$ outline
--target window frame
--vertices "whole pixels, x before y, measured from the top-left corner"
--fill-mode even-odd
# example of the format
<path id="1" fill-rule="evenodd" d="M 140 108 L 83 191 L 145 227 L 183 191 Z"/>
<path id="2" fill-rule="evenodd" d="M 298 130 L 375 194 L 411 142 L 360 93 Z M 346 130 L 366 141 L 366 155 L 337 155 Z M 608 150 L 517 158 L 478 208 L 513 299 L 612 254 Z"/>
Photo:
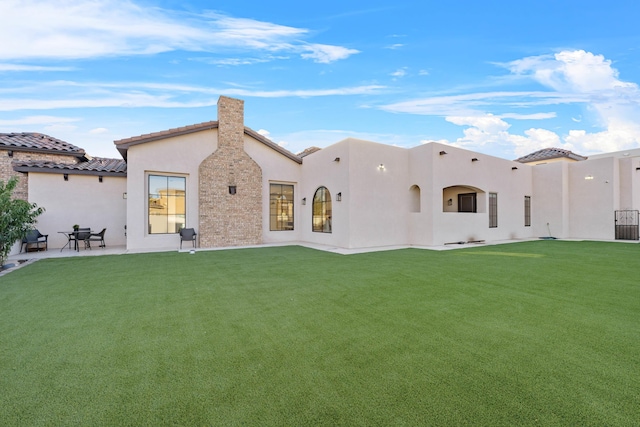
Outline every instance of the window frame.
<path id="1" fill-rule="evenodd" d="M 498 194 L 494 192 L 491 192 L 487 194 L 489 197 L 488 206 L 489 228 L 498 228 Z"/>
<path id="2" fill-rule="evenodd" d="M 269 231 L 293 231 L 295 227 L 295 187 L 293 184 L 274 182 L 269 183 Z M 284 187 L 290 187 L 290 193 L 284 193 Z M 286 194 L 290 194 L 290 198 L 286 198 Z M 279 192 L 273 190 L 279 187 Z"/>
<path id="3" fill-rule="evenodd" d="M 186 193 L 187 191 L 187 177 L 184 175 L 161 173 L 150 173 L 147 173 L 146 183 L 147 183 L 146 207 L 147 215 L 147 233 L 150 235 L 160 235 L 175 234 L 179 233 L 180 228 L 186 227 L 187 209 Z M 167 185 L 161 189 L 167 192 L 166 213 L 152 215 L 153 204 L 152 203 L 152 195 L 157 194 L 153 200 L 162 200 L 161 193 L 152 193 L 153 190 L 160 189 L 156 186 L 151 187 L 153 178 L 165 178 Z M 159 217 L 166 217 L 165 231 L 153 232 L 153 225 Z M 172 188 L 170 184 L 170 180 L 180 180 L 182 183 L 182 188 Z M 171 196 L 169 194 L 171 190 L 180 191 L 184 193 L 180 196 L 175 195 Z M 174 202 L 182 198 L 182 205 L 180 206 Z M 157 209 L 163 209 L 163 205 L 159 205 Z M 172 223 L 175 231 L 170 231 Z M 181 209 L 183 213 L 179 213 Z M 169 221 L 173 218 L 173 222 Z M 169 202 L 171 199 L 173 203 Z"/>
<path id="4" fill-rule="evenodd" d="M 330 190 L 323 186 L 319 186 L 315 192 L 312 201 L 312 232 L 332 233 L 332 202 Z"/>
<path id="5" fill-rule="evenodd" d="M 477 192 L 472 193 L 460 193 L 456 196 L 458 196 L 458 213 L 477 213 Z M 472 202 L 471 210 L 463 210 L 464 203 L 463 203 L 466 198 L 469 198 Z"/>

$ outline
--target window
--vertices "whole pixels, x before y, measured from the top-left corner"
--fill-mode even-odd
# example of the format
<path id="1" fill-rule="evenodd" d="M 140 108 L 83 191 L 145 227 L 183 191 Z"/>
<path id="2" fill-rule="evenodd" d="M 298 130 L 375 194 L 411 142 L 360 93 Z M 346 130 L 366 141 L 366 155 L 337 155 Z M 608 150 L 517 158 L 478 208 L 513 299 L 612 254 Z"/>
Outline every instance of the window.
<path id="1" fill-rule="evenodd" d="M 270 231 L 279 231 L 294 230 L 294 186 L 285 184 L 270 184 Z"/>
<path id="2" fill-rule="evenodd" d="M 494 228 L 498 227 L 497 193 L 489 193 L 489 228 Z"/>
<path id="3" fill-rule="evenodd" d="M 476 199 L 476 193 L 462 193 L 458 195 L 458 212 L 473 212 L 473 213 L 477 212 Z"/>
<path id="4" fill-rule="evenodd" d="M 529 196 L 525 196 L 524 201 L 524 225 L 528 227 L 529 226 L 531 226 L 531 197 Z"/>
<path id="5" fill-rule="evenodd" d="M 176 233 L 186 225 L 186 178 L 177 176 L 148 175 L 148 229 L 150 234 L 157 234 Z"/>
<path id="6" fill-rule="evenodd" d="M 332 216 L 331 198 L 329 190 L 324 187 L 319 187 L 314 194 L 312 212 L 312 231 L 317 232 L 332 233 Z"/>

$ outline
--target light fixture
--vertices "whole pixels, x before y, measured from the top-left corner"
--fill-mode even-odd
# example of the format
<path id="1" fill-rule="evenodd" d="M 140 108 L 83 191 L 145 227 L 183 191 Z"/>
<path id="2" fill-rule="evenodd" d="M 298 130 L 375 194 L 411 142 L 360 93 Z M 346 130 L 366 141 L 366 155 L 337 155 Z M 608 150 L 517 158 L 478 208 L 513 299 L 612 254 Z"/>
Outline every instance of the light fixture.
<path id="1" fill-rule="evenodd" d="M 127 192 L 123 192 L 123 199 L 127 199 Z M 125 224 L 125 228 L 126 230 L 126 226 Z"/>
<path id="2" fill-rule="evenodd" d="M 306 197 L 304 198 L 302 198 L 301 204 L 304 205 L 306 205 Z"/>
<path id="3" fill-rule="evenodd" d="M 478 158 L 472 158 L 471 161 L 474 162 L 478 161 Z"/>
<path id="4" fill-rule="evenodd" d="M 340 162 L 340 157 L 336 157 L 334 160 L 334 162 Z"/>
<path id="5" fill-rule="evenodd" d="M 588 180 L 592 180 L 595 178 L 591 175 L 588 175 L 583 179 Z"/>
<path id="6" fill-rule="evenodd" d="M 441 155 L 446 155 L 447 153 L 447 152 L 443 150 L 444 151 L 440 151 L 439 154 L 439 155 L 443 156 Z"/>
<path id="7" fill-rule="evenodd" d="M 640 167 L 636 167 L 636 171 L 640 170 Z"/>
<path id="8" fill-rule="evenodd" d="M 448 206 L 452 206 L 452 198 L 450 198 L 449 200 L 448 198 L 447 204 Z"/>
<path id="9" fill-rule="evenodd" d="M 514 166 L 510 169 L 515 170 L 519 169 L 515 166 Z"/>
<path id="10" fill-rule="evenodd" d="M 14 151 L 11 150 L 7 151 L 8 157 L 13 157 L 13 152 Z"/>
<path id="11" fill-rule="evenodd" d="M 63 177 L 64 181 L 68 181 L 68 174 L 63 174 Z"/>
<path id="12" fill-rule="evenodd" d="M 99 182 L 102 183 L 103 181 L 103 176 L 99 176 Z"/>
<path id="13" fill-rule="evenodd" d="M 228 188 L 229 194 L 234 195 L 235 195 L 237 191 L 237 187 L 235 186 L 229 186 Z"/>
<path id="14" fill-rule="evenodd" d="M 342 199 L 342 193 L 340 192 L 339 191 L 336 195 L 336 201 L 340 202 Z"/>
<path id="15" fill-rule="evenodd" d="M 385 170 L 385 168 L 384 164 L 380 163 L 382 164 L 379 164 L 378 169 L 382 171 L 383 170 Z"/>

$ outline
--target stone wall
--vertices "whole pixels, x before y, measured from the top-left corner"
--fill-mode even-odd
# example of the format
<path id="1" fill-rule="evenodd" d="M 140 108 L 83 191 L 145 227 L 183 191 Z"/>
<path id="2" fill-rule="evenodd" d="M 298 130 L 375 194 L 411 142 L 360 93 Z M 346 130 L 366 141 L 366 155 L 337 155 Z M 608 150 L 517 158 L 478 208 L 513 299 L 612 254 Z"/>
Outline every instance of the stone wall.
<path id="1" fill-rule="evenodd" d="M 243 246 L 262 243 L 262 169 L 244 150 L 244 101 L 220 96 L 218 103 L 218 149 L 199 165 L 199 238 L 201 247 Z"/>
<path id="2" fill-rule="evenodd" d="M 12 165 L 12 161 L 28 161 L 32 160 L 45 161 L 50 161 L 58 163 L 66 163 L 73 164 L 77 163 L 77 158 L 73 156 L 56 154 L 37 153 L 13 150 L 13 155 L 11 158 L 8 154 L 10 150 L 3 147 L 0 151 L 0 180 L 6 183 L 12 176 L 17 176 L 19 181 L 13 194 L 15 198 L 17 198 L 28 201 L 28 181 L 27 174 L 23 173 L 15 172 Z"/>

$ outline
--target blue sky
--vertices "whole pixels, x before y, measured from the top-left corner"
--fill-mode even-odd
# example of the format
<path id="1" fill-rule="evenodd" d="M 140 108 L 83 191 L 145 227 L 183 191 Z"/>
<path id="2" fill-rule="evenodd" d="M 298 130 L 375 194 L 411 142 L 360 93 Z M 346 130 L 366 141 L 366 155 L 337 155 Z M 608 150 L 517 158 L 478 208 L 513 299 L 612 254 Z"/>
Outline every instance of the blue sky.
<path id="1" fill-rule="evenodd" d="M 80 146 L 93 156 L 118 157 L 113 140 L 216 119 L 216 101 L 221 94 L 245 100 L 245 124 L 295 153 L 311 146 L 324 147 L 350 136 L 409 148 L 432 140 L 510 159 L 547 147 L 563 147 L 583 155 L 640 147 L 640 31 L 637 26 L 640 2 L 628 0 L 553 0 L 350 1 L 296 2 L 286 1 L 104 0 L 3 0 L 0 4 L 0 132 L 42 132 Z"/>

